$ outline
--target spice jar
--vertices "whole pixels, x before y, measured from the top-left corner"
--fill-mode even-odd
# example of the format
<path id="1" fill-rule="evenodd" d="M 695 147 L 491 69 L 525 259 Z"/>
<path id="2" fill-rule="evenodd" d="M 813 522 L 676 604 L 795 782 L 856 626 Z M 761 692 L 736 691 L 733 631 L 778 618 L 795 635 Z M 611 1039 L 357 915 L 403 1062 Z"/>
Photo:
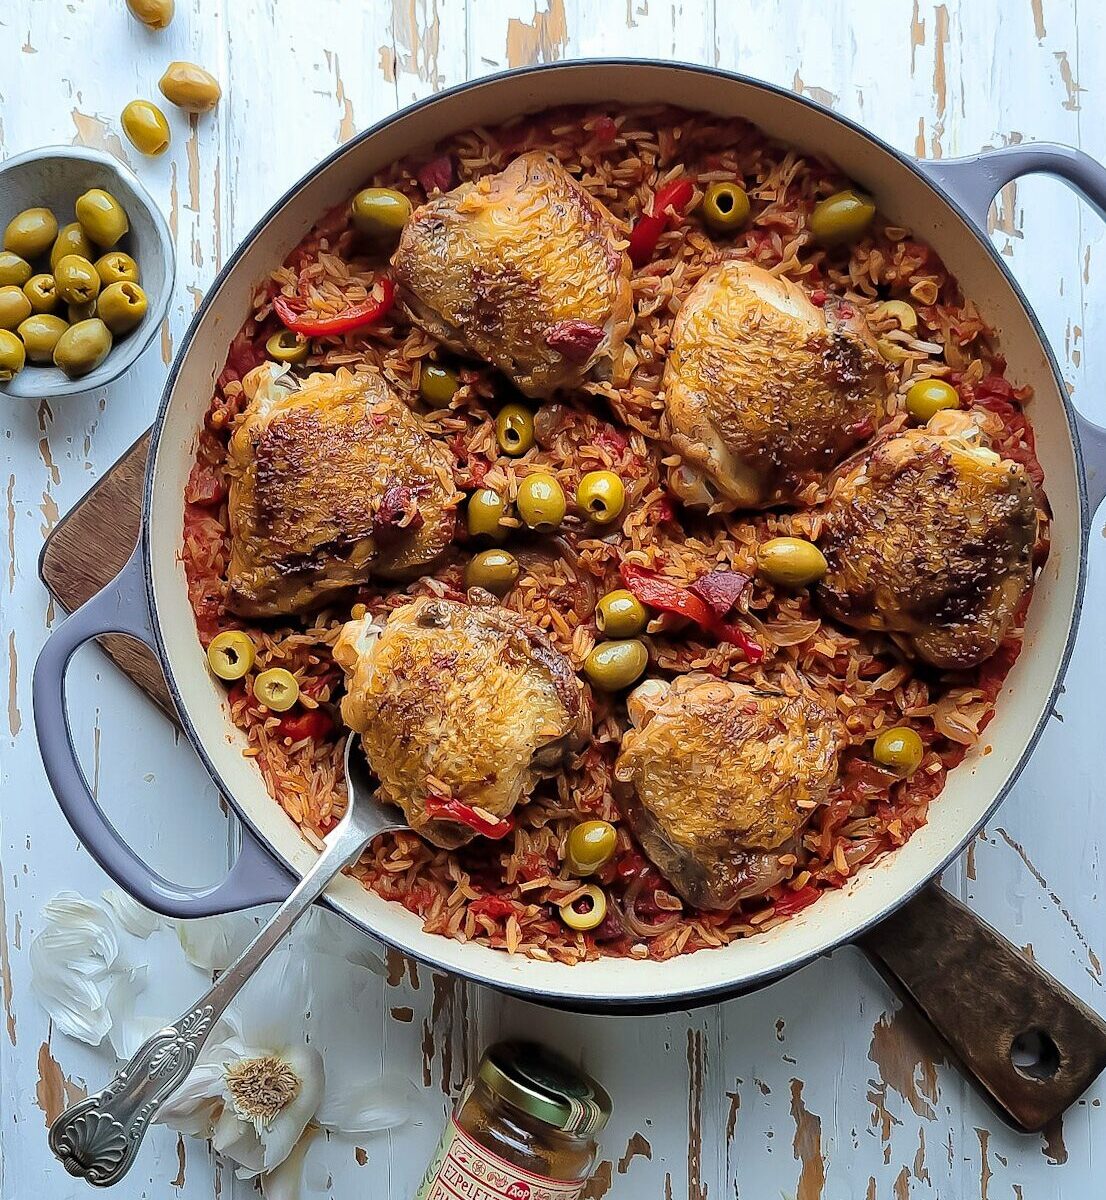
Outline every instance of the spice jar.
<path id="1" fill-rule="evenodd" d="M 578 1200 L 595 1163 L 598 1149 L 596 1136 L 610 1116 L 610 1098 L 598 1083 L 560 1056 L 535 1043 L 513 1041 L 496 1044 L 486 1051 L 474 1076 L 466 1084 L 414 1200 Z"/>

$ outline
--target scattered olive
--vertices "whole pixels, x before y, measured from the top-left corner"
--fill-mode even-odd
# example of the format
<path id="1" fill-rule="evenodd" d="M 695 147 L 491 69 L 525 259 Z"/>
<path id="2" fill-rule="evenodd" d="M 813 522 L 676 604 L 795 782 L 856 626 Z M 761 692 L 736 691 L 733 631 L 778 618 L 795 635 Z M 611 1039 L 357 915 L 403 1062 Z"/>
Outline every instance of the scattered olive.
<path id="1" fill-rule="evenodd" d="M 829 567 L 824 556 L 817 546 L 805 539 L 794 537 L 777 537 L 768 540 L 759 547 L 757 553 L 757 562 L 760 572 L 771 582 L 777 585 L 794 588 L 802 588 L 821 579 Z"/>
<path id="2" fill-rule="evenodd" d="M 283 668 L 271 668 L 260 673 L 254 681 L 253 690 L 254 697 L 264 706 L 273 711 L 284 712 L 290 709 L 299 698 L 300 690 L 295 675 Z"/>
<path id="3" fill-rule="evenodd" d="M 921 422 L 926 422 L 939 411 L 960 407 L 960 395 L 953 386 L 942 380 L 933 378 L 916 381 L 908 390 L 906 397 L 906 406 L 909 413 Z"/>
<path id="4" fill-rule="evenodd" d="M 68 304 L 85 304 L 95 299 L 99 295 L 101 284 L 100 278 L 92 262 L 82 256 L 71 254 L 63 257 L 59 260 L 54 274 L 56 291 L 61 300 Z"/>
<path id="5" fill-rule="evenodd" d="M 645 670 L 648 660 L 648 653 L 643 643 L 636 639 L 601 641 L 590 653 L 584 663 L 584 670 L 593 685 L 603 691 L 612 692 L 626 688 L 635 682 Z"/>
<path id="6" fill-rule="evenodd" d="M 140 282 L 140 272 L 137 262 L 129 255 L 119 250 L 112 250 L 98 258 L 94 265 L 104 287 L 117 282 Z"/>
<path id="7" fill-rule="evenodd" d="M 88 374 L 104 361 L 112 347 L 112 335 L 105 323 L 100 318 L 93 318 L 67 328 L 57 341 L 53 356 L 54 364 L 72 378 Z"/>
<path id="8" fill-rule="evenodd" d="M 67 322 L 58 316 L 40 312 L 27 317 L 20 325 L 17 332 L 26 349 L 27 358 L 34 364 L 51 364 L 57 343 L 68 328 Z"/>
<path id="9" fill-rule="evenodd" d="M 396 241 L 412 211 L 411 202 L 404 194 L 393 189 L 370 187 L 357 193 L 351 203 L 351 218 L 356 229 L 366 237 Z"/>
<path id="10" fill-rule="evenodd" d="M 534 445 L 534 420 L 531 412 L 520 404 L 511 403 L 504 406 L 496 418 L 496 430 L 498 446 L 506 454 L 512 456 L 521 456 Z"/>
<path id="11" fill-rule="evenodd" d="M 474 556 L 466 566 L 464 575 L 466 588 L 482 588 L 501 598 L 512 588 L 519 575 L 519 567 L 515 557 L 506 551 L 498 549 L 490 549 Z"/>
<path id="12" fill-rule="evenodd" d="M 610 524 L 619 517 L 625 504 L 625 490 L 621 479 L 613 472 L 605 470 L 588 472 L 581 478 L 576 495 L 577 506 L 591 520 L 599 524 Z"/>
<path id="13" fill-rule="evenodd" d="M 148 304 L 144 291 L 138 284 L 130 282 L 122 282 L 109 285 L 100 295 L 97 305 L 97 312 L 100 318 L 112 333 L 117 336 L 128 332 L 136 327 L 146 315 Z"/>
<path id="14" fill-rule="evenodd" d="M 125 210 L 113 196 L 101 189 L 91 189 L 78 198 L 75 205 L 77 219 L 86 235 L 92 242 L 106 250 L 111 248 L 129 231 L 129 223 Z"/>
<path id="15" fill-rule="evenodd" d="M 911 775 L 919 767 L 924 755 L 924 747 L 920 736 L 915 730 L 907 726 L 897 726 L 882 731 L 875 740 L 872 752 L 874 760 L 879 764 L 895 771 L 904 777 Z"/>
<path id="16" fill-rule="evenodd" d="M 230 630 L 219 634 L 208 644 L 207 657 L 210 668 L 218 678 L 229 681 L 238 680 L 245 676 L 254 663 L 256 650 L 254 642 L 244 631 Z"/>
<path id="17" fill-rule="evenodd" d="M 564 518 L 566 510 L 565 494 L 559 481 L 551 474 L 540 472 L 525 477 L 519 484 L 516 503 L 519 516 L 531 528 L 544 531 L 555 529 Z"/>
<path id="18" fill-rule="evenodd" d="M 468 533 L 472 536 L 487 536 L 498 541 L 506 536 L 507 530 L 501 522 L 507 510 L 506 500 L 499 493 L 489 488 L 482 488 L 475 491 L 468 501 L 466 519 Z"/>
<path id="19" fill-rule="evenodd" d="M 707 187 L 702 204 L 702 212 L 703 220 L 712 231 L 720 233 L 732 232 L 744 225 L 750 214 L 750 202 L 747 194 L 741 186 L 733 182 L 714 182 Z"/>
<path id="20" fill-rule="evenodd" d="M 623 638 L 634 637 L 645 630 L 648 620 L 647 610 L 629 590 L 619 589 L 602 596 L 596 605 L 595 616 L 596 626 L 600 633 L 610 638 Z"/>
<path id="21" fill-rule="evenodd" d="M 33 312 L 39 313 L 55 311 L 59 301 L 54 278 L 51 274 L 38 274 L 29 279 L 24 286 L 23 291 L 31 306 Z"/>
<path id="22" fill-rule="evenodd" d="M 67 255 L 78 255 L 86 259 L 93 259 L 94 249 L 78 222 L 73 222 L 61 228 L 50 252 L 49 263 L 51 272 L 55 272 L 58 262 Z"/>
<path id="23" fill-rule="evenodd" d="M 153 30 L 166 29 L 173 19 L 175 5 L 173 0 L 126 0 L 128 9 L 133 17 L 141 23 Z"/>
<path id="24" fill-rule="evenodd" d="M 833 246 L 853 243 L 863 236 L 871 224 L 876 212 L 872 199 L 851 189 L 847 189 L 836 193 L 816 205 L 810 217 L 810 228 L 816 240 L 826 246 Z"/>
<path id="25" fill-rule="evenodd" d="M 159 80 L 159 89 L 165 98 L 177 107 L 192 113 L 204 113 L 213 111 L 222 95 L 220 85 L 212 74 L 198 65 L 187 61 L 172 61 Z"/>
<path id="26" fill-rule="evenodd" d="M 31 304 L 21 287 L 13 285 L 0 287 L 0 329 L 13 330 L 32 313 Z"/>
<path id="27" fill-rule="evenodd" d="M 3 238 L 3 248 L 12 252 L 28 262 L 45 254 L 58 235 L 57 219 L 49 209 L 42 207 L 25 209 L 10 220 L 5 230 Z"/>
<path id="28" fill-rule="evenodd" d="M 617 834 L 613 824 L 604 820 L 589 820 L 576 825 L 569 832 L 566 843 L 566 860 L 570 870 L 577 875 L 589 875 L 601 868 L 613 857 L 617 848 Z"/>
<path id="29" fill-rule="evenodd" d="M 270 336 L 266 343 L 266 351 L 269 357 L 275 361 L 283 363 L 296 364 L 304 362 L 308 357 L 310 349 L 309 339 L 297 332 L 285 329 Z"/>
<path id="30" fill-rule="evenodd" d="M 571 904 L 561 905 L 558 910 L 562 920 L 571 929 L 582 932 L 586 932 L 597 928 L 605 919 L 607 911 L 607 901 L 604 893 L 597 885 L 587 885 L 582 894 Z M 584 904 L 583 910 L 577 909 L 575 904 Z"/>
<path id="31" fill-rule="evenodd" d="M 30 264 L 18 255 L 8 250 L 0 251 L 0 286 L 16 286 L 21 288 L 31 277 L 33 272 Z"/>
<path id="32" fill-rule="evenodd" d="M 121 122 L 127 137 L 139 152 L 148 156 L 159 156 L 170 146 L 171 134 L 167 119 L 161 109 L 150 101 L 136 99 L 128 103 L 124 108 L 121 115 Z"/>
<path id="33" fill-rule="evenodd" d="M 8 382 L 24 367 L 26 359 L 25 347 L 19 337 L 7 330 L 0 330 L 0 383 Z"/>
<path id="34" fill-rule="evenodd" d="M 419 388 L 420 394 L 425 401 L 434 408 L 443 408 L 448 406 L 460 385 L 459 375 L 454 371 L 441 365 L 427 362 L 423 364 L 420 374 Z"/>

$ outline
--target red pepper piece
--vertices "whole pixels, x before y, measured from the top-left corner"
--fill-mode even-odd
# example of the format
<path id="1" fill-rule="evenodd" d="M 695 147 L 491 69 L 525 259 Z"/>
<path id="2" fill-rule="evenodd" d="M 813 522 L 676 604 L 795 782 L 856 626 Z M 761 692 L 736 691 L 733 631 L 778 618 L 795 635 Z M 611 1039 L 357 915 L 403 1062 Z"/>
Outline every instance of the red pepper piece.
<path id="1" fill-rule="evenodd" d="M 565 320 L 554 324 L 546 331 L 545 338 L 546 344 L 553 350 L 571 361 L 583 361 L 589 358 L 605 336 L 602 328 L 594 323 L 582 320 Z"/>
<path id="2" fill-rule="evenodd" d="M 454 178 L 454 168 L 452 159 L 447 155 L 437 157 L 424 165 L 417 171 L 417 177 L 421 187 L 429 195 L 436 189 L 443 192 L 447 191 L 452 187 Z"/>
<path id="3" fill-rule="evenodd" d="M 286 328 L 310 337 L 317 336 L 338 335 L 370 325 L 378 321 L 391 309 L 394 299 L 394 283 L 388 276 L 377 281 L 381 292 L 379 298 L 372 296 L 331 317 L 321 317 L 306 310 L 305 302 L 301 299 L 277 295 L 273 301 L 273 309 Z"/>
<path id="4" fill-rule="evenodd" d="M 284 717 L 280 720 L 278 728 L 281 736 L 296 742 L 306 738 L 318 741 L 330 735 L 334 729 L 333 720 L 324 709 L 312 709 Z"/>
<path id="5" fill-rule="evenodd" d="M 673 214 L 682 215 L 693 195 L 694 187 L 690 180 L 682 177 L 670 181 L 659 189 L 654 196 L 651 212 L 642 214 L 635 223 L 630 235 L 628 253 L 633 265 L 640 268 L 651 259 L 661 236 L 669 228 Z"/>
<path id="6" fill-rule="evenodd" d="M 821 890 L 813 885 L 808 884 L 801 888 L 787 891 L 774 902 L 775 915 L 792 915 L 807 907 L 818 899 Z"/>
<path id="7" fill-rule="evenodd" d="M 218 476 L 212 467 L 202 463 L 196 463 L 192 469 L 185 490 L 185 499 L 187 503 L 208 507 L 213 507 L 221 503 L 227 494 L 227 488 L 224 480 Z"/>
<path id="8" fill-rule="evenodd" d="M 691 585 L 690 590 L 706 602 L 718 618 L 723 618 L 732 610 L 751 581 L 750 577 L 739 572 L 719 569 L 702 576 Z"/>
<path id="9" fill-rule="evenodd" d="M 503 839 L 514 827 L 514 822 L 508 818 L 487 818 L 466 803 L 455 798 L 432 795 L 427 798 L 425 807 L 427 815 L 432 819 L 453 821 L 467 826 L 478 834 L 493 840 Z"/>
<path id="10" fill-rule="evenodd" d="M 469 904 L 467 909 L 475 915 L 485 915 L 498 920 L 507 918 L 515 913 L 515 905 L 513 901 L 497 896 L 488 895 L 479 898 Z"/>

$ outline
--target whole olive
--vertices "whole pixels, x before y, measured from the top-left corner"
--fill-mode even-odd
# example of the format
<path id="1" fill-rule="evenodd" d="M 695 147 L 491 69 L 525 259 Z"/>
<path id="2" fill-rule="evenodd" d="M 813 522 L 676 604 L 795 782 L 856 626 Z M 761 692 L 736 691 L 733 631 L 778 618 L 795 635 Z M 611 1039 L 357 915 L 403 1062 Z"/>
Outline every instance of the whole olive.
<path id="1" fill-rule="evenodd" d="M 496 432 L 498 445 L 505 454 L 516 457 L 524 454 L 533 446 L 535 441 L 533 416 L 528 409 L 518 403 L 509 403 L 502 408 L 496 419 Z"/>
<path id="2" fill-rule="evenodd" d="M 602 596 L 596 605 L 595 614 L 596 627 L 600 633 L 612 638 L 622 638 L 633 637 L 644 631 L 648 621 L 647 611 L 640 601 L 627 589 L 619 589 Z"/>
<path id="3" fill-rule="evenodd" d="M 554 475 L 543 472 L 526 476 L 519 484 L 516 503 L 519 516 L 530 528 L 545 531 L 555 529 L 563 520 L 566 510 L 565 494 L 561 485 Z"/>
<path id="4" fill-rule="evenodd" d="M 140 272 L 137 262 L 129 255 L 119 250 L 112 250 L 98 258 L 94 265 L 103 285 L 107 286 L 117 282 L 140 282 Z"/>
<path id="5" fill-rule="evenodd" d="M 172 61 L 159 80 L 159 89 L 165 98 L 178 107 L 191 113 L 205 113 L 213 110 L 221 97 L 221 86 L 212 74 L 196 64 L 185 61 Z"/>
<path id="6" fill-rule="evenodd" d="M 30 279 L 33 273 L 31 265 L 18 255 L 8 250 L 0 251 L 0 286 L 13 286 L 21 287 Z"/>
<path id="7" fill-rule="evenodd" d="M 50 269 L 53 273 L 60 259 L 68 255 L 78 255 L 87 259 L 92 259 L 94 255 L 94 248 L 76 221 L 62 227 L 59 232 L 50 251 L 49 260 Z"/>
<path id="8" fill-rule="evenodd" d="M 138 325 L 146 315 L 148 304 L 146 296 L 140 285 L 130 282 L 120 282 L 109 285 L 100 295 L 97 304 L 97 313 L 100 319 L 115 336 L 127 333 Z"/>
<path id="9" fill-rule="evenodd" d="M 571 829 L 566 840 L 566 861 L 572 873 L 583 876 L 591 874 L 606 864 L 614 855 L 617 848 L 617 832 L 610 822 L 596 819 L 579 823 Z"/>
<path id="10" fill-rule="evenodd" d="M 777 537 L 768 540 L 759 547 L 757 553 L 757 562 L 760 572 L 772 583 L 785 587 L 802 588 L 822 578 L 828 569 L 828 565 L 821 551 L 812 543 L 804 539 L 795 537 Z"/>
<path id="11" fill-rule="evenodd" d="M 53 358 L 55 365 L 72 378 L 84 375 L 92 371 L 102 363 L 112 348 L 112 335 L 103 321 L 96 317 L 65 329 L 55 346 Z"/>
<path id="12" fill-rule="evenodd" d="M 54 275 L 56 290 L 61 300 L 68 304 L 85 304 L 95 299 L 99 295 L 101 284 L 100 278 L 92 262 L 82 256 L 71 254 L 59 259 Z"/>
<path id="13" fill-rule="evenodd" d="M 915 730 L 907 726 L 900 726 L 883 730 L 874 741 L 872 753 L 874 760 L 879 764 L 895 771 L 904 777 L 909 776 L 918 768 L 924 756 L 924 746 L 920 736 Z"/>
<path id="14" fill-rule="evenodd" d="M 396 241 L 412 211 L 411 202 L 404 194 L 393 189 L 372 187 L 361 190 L 355 195 L 351 203 L 351 218 L 356 229 L 365 236 L 376 239 Z"/>
<path id="15" fill-rule="evenodd" d="M 128 10 L 134 18 L 149 28 L 155 30 L 165 29 L 172 21 L 175 7 L 174 0 L 126 0 Z"/>
<path id="16" fill-rule="evenodd" d="M 817 204 L 811 213 L 810 228 L 816 240 L 826 246 L 851 244 L 864 235 L 874 219 L 876 208 L 871 198 L 849 188 L 838 192 Z"/>
<path id="17" fill-rule="evenodd" d="M 512 588 L 518 577 L 519 567 L 515 557 L 504 550 L 492 549 L 475 555 L 466 566 L 464 578 L 466 588 L 482 588 L 501 598 Z"/>
<path id="18" fill-rule="evenodd" d="M 507 528 L 503 526 L 502 519 L 507 510 L 507 503 L 502 495 L 490 488 L 482 488 L 475 491 L 468 501 L 466 516 L 466 524 L 468 532 L 471 536 L 486 536 L 499 541 L 507 535 Z"/>
<path id="19" fill-rule="evenodd" d="M 93 243 L 105 249 L 111 249 L 129 230 L 129 222 L 125 211 L 116 199 L 103 189 L 91 189 L 78 198 L 75 205 L 77 219 L 86 235 Z"/>
<path id="20" fill-rule="evenodd" d="M 26 352 L 22 342 L 13 332 L 6 330 L 0 330 L 0 382 L 8 382 L 24 367 L 26 359 Z"/>
<path id="21" fill-rule="evenodd" d="M 270 358 L 277 362 L 295 364 L 304 362 L 309 355 L 310 349 L 309 340 L 302 334 L 285 329 L 270 336 L 266 342 L 266 352 Z"/>
<path id="22" fill-rule="evenodd" d="M 581 479 L 577 489 L 576 502 L 579 509 L 591 520 L 599 524 L 609 524 L 619 517 L 625 504 L 625 489 L 622 481 L 618 475 L 611 471 L 601 470 L 586 473 Z"/>
<path id="23" fill-rule="evenodd" d="M 908 412 L 918 420 L 926 422 L 939 411 L 960 407 L 960 397 L 957 389 L 942 379 L 928 378 L 913 383 L 906 393 L 906 405 Z"/>
<path id="24" fill-rule="evenodd" d="M 169 147 L 171 140 L 171 132 L 167 119 L 162 111 L 153 102 L 137 99 L 128 103 L 124 108 L 121 115 L 121 124 L 129 140 L 140 153 L 149 156 L 160 156 Z"/>
<path id="25" fill-rule="evenodd" d="M 636 639 L 601 641 L 590 653 L 584 663 L 584 671 L 593 685 L 601 691 L 612 692 L 626 688 L 635 682 L 645 670 L 648 662 L 648 653 L 644 643 Z"/>
<path id="26" fill-rule="evenodd" d="M 20 325 L 17 332 L 26 349 L 27 357 L 32 363 L 41 364 L 52 363 L 54 351 L 59 340 L 69 326 L 65 320 L 52 314 L 40 313 L 27 317 Z"/>
<path id="27" fill-rule="evenodd" d="M 12 252 L 28 262 L 45 254 L 58 235 L 57 221 L 53 213 L 45 207 L 36 207 L 24 210 L 11 219 L 5 230 L 3 238 L 3 248 Z"/>
<path id="28" fill-rule="evenodd" d="M 32 311 L 38 313 L 55 311 L 59 301 L 54 277 L 49 274 L 38 274 L 28 280 L 23 289 L 25 295 L 31 305 Z"/>
<path id="29" fill-rule="evenodd" d="M 419 391 L 423 399 L 434 408 L 443 408 L 448 406 L 460 386 L 460 381 L 457 372 L 441 365 L 427 362 L 423 364 L 420 374 Z"/>
<path id="30" fill-rule="evenodd" d="M 730 233 L 740 228 L 747 220 L 750 214 L 750 204 L 748 196 L 741 186 L 733 182 L 725 181 L 712 183 L 707 187 L 702 203 L 702 212 L 703 220 L 712 231 L 720 233 Z"/>
<path id="31" fill-rule="evenodd" d="M 0 329 L 13 330 L 32 313 L 31 304 L 22 289 L 14 285 L 0 287 Z"/>

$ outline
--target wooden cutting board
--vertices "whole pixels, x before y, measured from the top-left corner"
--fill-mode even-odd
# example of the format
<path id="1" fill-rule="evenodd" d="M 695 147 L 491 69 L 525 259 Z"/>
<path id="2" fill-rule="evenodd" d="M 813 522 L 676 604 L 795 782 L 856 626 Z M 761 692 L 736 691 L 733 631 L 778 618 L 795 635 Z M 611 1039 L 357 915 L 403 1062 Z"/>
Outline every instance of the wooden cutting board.
<path id="1" fill-rule="evenodd" d="M 150 435 L 145 433 L 56 526 L 46 540 L 40 562 L 40 576 L 53 598 L 70 613 L 109 583 L 124 566 L 139 539 L 143 485 Z M 177 720 L 161 669 L 154 654 L 135 640 L 117 635 L 107 635 L 98 641 L 123 671 L 158 704 L 170 718 Z"/>

